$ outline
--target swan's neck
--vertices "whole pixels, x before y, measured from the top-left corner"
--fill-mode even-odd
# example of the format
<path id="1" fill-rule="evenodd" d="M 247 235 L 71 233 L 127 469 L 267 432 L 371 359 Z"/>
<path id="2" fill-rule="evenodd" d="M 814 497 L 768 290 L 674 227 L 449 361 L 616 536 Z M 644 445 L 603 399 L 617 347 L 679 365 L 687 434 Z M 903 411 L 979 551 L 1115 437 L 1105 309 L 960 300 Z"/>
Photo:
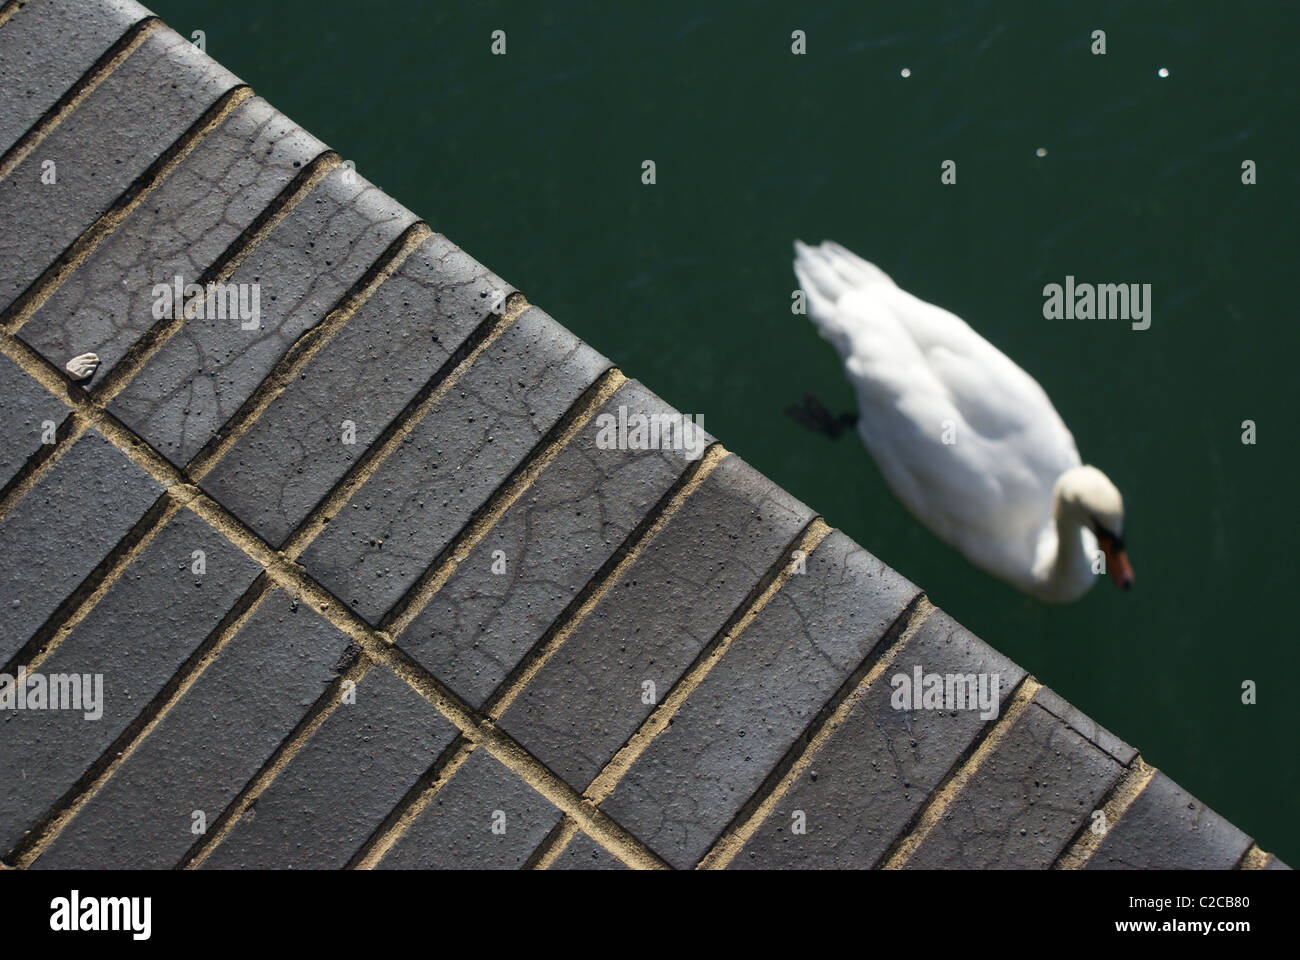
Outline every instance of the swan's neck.
<path id="1" fill-rule="evenodd" d="M 1094 536 L 1074 510 L 1063 501 L 1059 485 L 1055 492 L 1053 515 L 1056 537 L 1055 555 L 1051 558 L 1041 593 L 1045 599 L 1068 602 L 1078 599 L 1093 585 L 1095 577 L 1092 565 L 1096 542 Z"/>

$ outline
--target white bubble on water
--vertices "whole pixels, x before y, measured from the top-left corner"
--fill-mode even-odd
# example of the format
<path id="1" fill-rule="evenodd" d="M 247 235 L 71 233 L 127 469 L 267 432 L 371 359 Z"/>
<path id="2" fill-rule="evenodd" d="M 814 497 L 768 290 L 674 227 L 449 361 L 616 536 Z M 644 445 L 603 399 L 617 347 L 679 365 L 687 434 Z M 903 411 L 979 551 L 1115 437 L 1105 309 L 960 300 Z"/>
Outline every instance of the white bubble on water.
<path id="1" fill-rule="evenodd" d="M 1157 72 L 1159 77 L 1164 78 L 1169 78 L 1170 72 L 1167 68 L 1161 67 Z"/>
<path id="2" fill-rule="evenodd" d="M 1039 157 L 1039 158 L 1047 156 L 1047 151 L 1045 147 L 1040 147 L 1035 150 L 1035 156 Z"/>
<path id="3" fill-rule="evenodd" d="M 911 76 L 910 68 L 904 67 L 900 72 L 900 77 L 907 78 Z"/>

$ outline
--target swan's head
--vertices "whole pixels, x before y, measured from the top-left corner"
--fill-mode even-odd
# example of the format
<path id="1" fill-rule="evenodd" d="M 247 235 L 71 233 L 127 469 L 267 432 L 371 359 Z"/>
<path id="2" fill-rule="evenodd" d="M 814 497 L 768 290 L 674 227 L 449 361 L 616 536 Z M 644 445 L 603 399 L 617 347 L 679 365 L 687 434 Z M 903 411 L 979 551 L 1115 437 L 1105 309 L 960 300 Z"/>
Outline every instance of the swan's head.
<path id="1" fill-rule="evenodd" d="M 1095 467 L 1085 465 L 1066 472 L 1057 483 L 1057 508 L 1065 510 L 1070 519 L 1092 531 L 1106 558 L 1107 570 L 1116 586 L 1127 591 L 1134 583 L 1134 573 L 1126 555 L 1123 534 L 1124 511 L 1122 495 L 1106 475 Z"/>

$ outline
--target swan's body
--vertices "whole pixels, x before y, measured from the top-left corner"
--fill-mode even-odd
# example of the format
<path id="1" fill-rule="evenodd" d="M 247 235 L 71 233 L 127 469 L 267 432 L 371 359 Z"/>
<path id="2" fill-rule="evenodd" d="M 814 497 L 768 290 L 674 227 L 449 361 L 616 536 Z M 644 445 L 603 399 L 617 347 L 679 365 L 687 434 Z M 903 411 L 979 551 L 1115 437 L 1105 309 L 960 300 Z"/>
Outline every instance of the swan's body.
<path id="1" fill-rule="evenodd" d="M 1115 583 L 1126 588 L 1133 581 L 1122 543 L 1123 505 L 1119 492 L 1099 469 L 1083 465 L 1072 436 L 1039 383 L 959 318 L 900 289 L 882 270 L 829 241 L 815 248 L 796 242 L 795 272 L 806 295 L 809 316 L 842 357 L 860 405 L 859 433 L 897 497 L 933 532 L 981 568 L 1046 601 L 1067 602 L 1080 598 L 1095 581 L 1094 557 L 1100 544 Z"/>

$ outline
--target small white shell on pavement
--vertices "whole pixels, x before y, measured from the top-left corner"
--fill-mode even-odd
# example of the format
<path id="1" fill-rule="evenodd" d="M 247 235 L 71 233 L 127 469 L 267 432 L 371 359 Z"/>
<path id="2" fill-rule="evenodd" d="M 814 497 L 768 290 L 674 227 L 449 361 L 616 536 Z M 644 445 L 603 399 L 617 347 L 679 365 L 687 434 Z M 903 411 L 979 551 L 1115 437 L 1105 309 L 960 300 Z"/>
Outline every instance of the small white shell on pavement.
<path id="1" fill-rule="evenodd" d="M 69 360 L 65 367 L 66 371 L 73 380 L 82 381 L 90 378 L 96 370 L 100 362 L 98 356 L 94 353 L 84 353 Z"/>

